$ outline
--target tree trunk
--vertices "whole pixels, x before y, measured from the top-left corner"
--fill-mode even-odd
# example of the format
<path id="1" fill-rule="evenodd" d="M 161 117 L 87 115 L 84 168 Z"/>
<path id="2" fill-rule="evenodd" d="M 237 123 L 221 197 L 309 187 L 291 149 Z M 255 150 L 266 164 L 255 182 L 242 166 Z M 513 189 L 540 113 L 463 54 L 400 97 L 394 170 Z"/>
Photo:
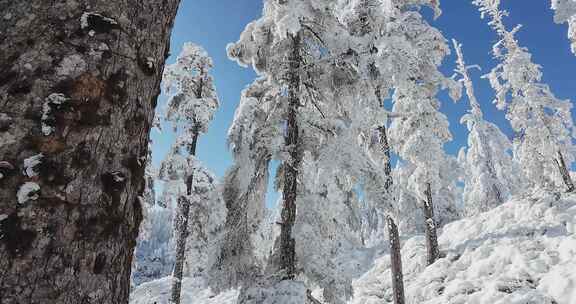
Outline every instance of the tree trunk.
<path id="1" fill-rule="evenodd" d="M 437 234 L 437 230 L 436 223 L 434 217 L 433 201 L 432 196 L 431 187 L 430 183 L 427 183 L 427 188 L 425 192 L 426 198 L 423 202 L 424 215 L 425 221 L 426 247 L 427 247 L 427 261 L 428 265 L 432 264 L 438 259 L 440 254 L 438 245 Z"/>
<path id="2" fill-rule="evenodd" d="M 391 267 L 392 285 L 394 301 L 395 304 L 404 304 L 405 302 L 402 265 L 400 239 L 398 229 L 391 214 L 387 214 L 386 217 L 387 226 L 388 230 L 391 262 Z M 385 166 L 386 181 L 384 186 L 390 197 L 392 195 L 391 190 L 393 183 L 391 160 L 390 147 L 387 137 L 386 125 L 379 128 L 381 139 L 382 149 L 386 157 Z"/>
<path id="3" fill-rule="evenodd" d="M 559 150 L 558 153 L 558 158 L 556 162 L 558 166 L 564 182 L 567 187 L 567 192 L 573 192 L 575 189 L 573 182 L 563 156 L 561 152 Z"/>
<path id="4" fill-rule="evenodd" d="M 171 293 L 171 303 L 178 304 L 180 303 L 181 295 L 181 289 L 183 273 L 183 268 L 185 260 L 186 241 L 188 234 L 188 222 L 190 207 L 190 203 L 186 197 L 183 196 L 178 199 L 179 210 L 175 225 L 177 238 L 176 245 L 176 249 L 175 264 L 173 272 L 173 279 Z"/>
<path id="5" fill-rule="evenodd" d="M 192 172 L 186 179 L 187 196 L 181 196 L 178 200 L 178 215 L 174 224 L 177 239 L 176 243 L 175 262 L 173 273 L 173 280 L 171 292 L 171 303 L 180 304 L 181 296 L 181 289 L 185 259 L 186 245 L 189 232 L 188 231 L 188 227 L 190 208 L 190 204 L 189 197 L 192 195 L 194 174 Z M 190 155 L 196 156 L 196 147 L 199 134 L 197 129 L 194 130 L 192 145 L 188 148 Z"/>
<path id="6" fill-rule="evenodd" d="M 139 197 L 145 189 L 144 175 L 150 129 L 173 21 L 180 1 L 126 0 L 109 1 L 99 0 L 53 1 L 37 0 L 17 1 L 0 0 L 0 176 L 0 300 L 3 304 L 46 303 L 128 303 L 131 260 L 142 216 Z"/>
<path id="7" fill-rule="evenodd" d="M 386 216 L 387 224 L 389 235 L 390 252 L 391 260 L 392 283 L 394 302 L 396 304 L 404 304 L 405 302 L 402 265 L 400 240 L 399 237 L 398 228 L 394 221 L 390 215 Z"/>
<path id="8" fill-rule="evenodd" d="M 299 141 L 299 127 L 297 121 L 297 117 L 299 104 L 300 86 L 300 77 L 299 73 L 301 60 L 300 49 L 300 35 L 295 35 L 293 39 L 292 53 L 289 59 L 289 73 L 288 77 L 289 85 L 288 91 L 289 97 L 289 107 L 287 115 L 287 122 L 285 138 L 285 143 L 290 155 L 290 160 L 284 163 L 283 205 L 281 215 L 282 219 L 280 237 L 280 269 L 285 272 L 285 279 L 293 279 L 295 275 L 295 242 L 292 236 L 292 232 L 295 220 L 296 214 L 297 182 L 300 164 Z"/>

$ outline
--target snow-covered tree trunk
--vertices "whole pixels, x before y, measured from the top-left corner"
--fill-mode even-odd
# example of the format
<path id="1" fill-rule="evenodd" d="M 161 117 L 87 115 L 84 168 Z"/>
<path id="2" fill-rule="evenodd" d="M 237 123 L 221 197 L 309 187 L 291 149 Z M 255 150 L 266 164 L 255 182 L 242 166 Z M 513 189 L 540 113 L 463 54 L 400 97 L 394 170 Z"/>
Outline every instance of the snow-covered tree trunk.
<path id="1" fill-rule="evenodd" d="M 0 129 L 0 277 L 0 302 L 7 304 L 40 303 L 128 303 L 131 261 L 140 223 L 142 218 L 140 197 L 145 187 L 144 177 L 149 134 L 172 26 L 179 0 L 158 1 L 98 0 L 54 1 L 0 1 L 0 115 L 2 121 Z"/>
<path id="2" fill-rule="evenodd" d="M 188 225 L 190 213 L 190 207 L 191 203 L 188 199 L 192 196 L 194 175 L 191 174 L 186 177 L 186 196 L 179 197 L 178 202 L 178 213 L 174 227 L 175 227 L 176 237 L 175 263 L 173 273 L 173 279 L 171 293 L 171 303 L 180 304 L 181 294 L 181 288 L 185 261 L 186 245 L 189 232 L 188 229 Z M 196 147 L 199 134 L 197 129 L 195 129 L 191 143 L 188 148 L 190 155 L 196 156 Z"/>
<path id="3" fill-rule="evenodd" d="M 298 33 L 297 35 L 292 36 L 292 52 L 289 58 L 288 93 L 289 100 L 285 136 L 285 145 L 289 154 L 289 160 L 285 162 L 284 167 L 283 204 L 281 214 L 282 219 L 280 237 L 280 267 L 285 273 L 285 278 L 290 279 L 294 278 L 295 274 L 295 243 L 292 232 L 295 221 L 296 215 L 297 182 L 301 160 L 299 150 L 299 128 L 297 120 L 298 113 L 300 90 L 300 66 L 302 58 L 300 52 L 301 37 Z"/>
<path id="4" fill-rule="evenodd" d="M 171 303 L 178 304 L 180 303 L 181 295 L 181 288 L 183 275 L 183 271 L 185 260 L 186 242 L 188 234 L 188 222 L 190 207 L 190 203 L 184 195 L 178 198 L 178 214 L 175 221 L 176 234 L 177 240 L 176 239 L 175 261 L 173 273 L 171 295 Z"/>
<path id="5" fill-rule="evenodd" d="M 391 262 L 392 284 L 394 303 L 397 304 L 404 304 L 405 302 L 403 279 L 401 252 L 400 240 L 398 231 L 398 227 L 391 216 L 386 216 L 387 226 L 389 235 L 390 251 Z"/>
<path id="6" fill-rule="evenodd" d="M 426 246 L 427 248 L 427 261 L 428 265 L 432 264 L 438 259 L 440 254 L 439 249 L 437 237 L 437 231 L 436 222 L 434 218 L 434 212 L 432 195 L 430 183 L 427 183 L 425 193 L 426 198 L 423 202 L 423 207 L 425 223 Z"/>
<path id="7" fill-rule="evenodd" d="M 558 166 L 564 182 L 567 187 L 567 192 L 573 192 L 575 189 L 571 176 L 567 167 L 563 156 L 561 152 L 559 150 L 557 153 L 559 158 L 555 160 Z"/>
<path id="8" fill-rule="evenodd" d="M 394 301 L 395 304 L 404 304 L 405 302 L 402 265 L 401 248 L 398 227 L 390 213 L 386 217 L 386 222 L 389 236 L 389 240 L 391 264 L 392 285 Z M 382 149 L 386 158 L 385 163 L 385 167 L 386 181 L 384 186 L 387 193 L 391 193 L 393 184 L 392 169 L 391 162 L 390 147 L 387 134 L 386 125 L 379 128 L 381 139 Z"/>

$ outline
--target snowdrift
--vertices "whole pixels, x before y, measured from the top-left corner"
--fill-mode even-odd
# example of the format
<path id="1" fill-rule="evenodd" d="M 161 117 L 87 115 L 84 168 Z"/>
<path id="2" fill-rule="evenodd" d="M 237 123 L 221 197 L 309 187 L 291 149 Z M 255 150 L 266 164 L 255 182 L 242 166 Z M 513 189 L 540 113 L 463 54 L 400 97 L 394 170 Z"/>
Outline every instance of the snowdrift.
<path id="1" fill-rule="evenodd" d="M 574 233 L 576 225 L 576 195 L 535 191 L 529 195 L 514 198 L 501 206 L 472 218 L 460 220 L 449 224 L 444 227 L 439 240 L 444 257 L 429 267 L 425 267 L 425 240 L 421 237 L 414 237 L 405 242 L 402 250 L 407 302 L 413 304 L 543 304 L 576 304 L 576 237 Z M 372 269 L 353 283 L 356 291 L 352 304 L 380 304 L 392 301 L 389 257 L 385 255 L 376 260 Z"/>
<path id="2" fill-rule="evenodd" d="M 425 239 L 419 235 L 403 241 L 402 253 L 407 304 L 572 304 L 576 303 L 576 218 L 576 194 L 563 194 L 544 191 L 535 191 L 527 195 L 513 198 L 503 205 L 475 217 L 452 222 L 443 228 L 439 240 L 443 257 L 427 268 L 425 264 Z M 375 304 L 392 303 L 389 256 L 385 254 L 376 258 L 371 268 L 354 282 L 354 296 L 350 304 Z M 201 281 L 189 279 L 184 281 L 182 304 L 234 304 L 238 292 L 232 291 L 218 295 L 212 294 Z M 167 304 L 170 288 L 170 278 L 164 278 L 137 287 L 132 294 L 130 304 Z"/>
<path id="3" fill-rule="evenodd" d="M 229 291 L 216 295 L 208 289 L 202 279 L 195 278 L 184 278 L 182 284 L 182 289 L 181 304 L 234 304 L 238 295 L 238 291 Z M 165 277 L 160 279 L 145 283 L 139 286 L 133 290 L 130 296 L 130 304 L 170 304 L 170 296 L 172 281 L 172 277 Z"/>

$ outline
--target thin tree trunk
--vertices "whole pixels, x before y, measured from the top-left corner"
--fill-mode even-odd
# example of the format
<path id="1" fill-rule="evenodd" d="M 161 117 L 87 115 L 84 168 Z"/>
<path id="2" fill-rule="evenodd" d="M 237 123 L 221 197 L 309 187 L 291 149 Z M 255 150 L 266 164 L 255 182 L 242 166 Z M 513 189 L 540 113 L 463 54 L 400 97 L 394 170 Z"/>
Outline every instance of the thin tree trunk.
<path id="1" fill-rule="evenodd" d="M 395 304 L 404 304 L 405 302 L 403 279 L 402 263 L 401 254 L 401 249 L 398 228 L 391 216 L 386 217 L 389 235 L 390 253 L 391 259 L 392 281 L 393 296 Z"/>
<path id="2" fill-rule="evenodd" d="M 174 226 L 177 236 L 175 258 L 175 263 L 173 273 L 173 279 L 171 293 L 171 303 L 180 304 L 181 300 L 181 290 L 185 260 L 186 245 L 189 232 L 188 231 L 188 227 L 190 208 L 190 204 L 189 197 L 192 195 L 194 174 L 192 173 L 186 178 L 187 196 L 181 196 L 178 200 L 178 215 Z M 195 156 L 196 154 L 196 147 L 199 134 L 197 128 L 193 134 L 193 140 L 188 150 L 189 154 Z"/>
<path id="3" fill-rule="evenodd" d="M 186 242 L 188 234 L 188 222 L 190 207 L 190 203 L 186 197 L 182 196 L 178 198 L 178 205 L 179 209 L 177 218 L 175 223 L 177 236 L 176 247 L 175 266 L 174 264 L 171 294 L 171 303 L 178 304 L 180 303 L 181 295 L 181 289 L 183 274 L 183 268 L 185 261 Z"/>
<path id="4" fill-rule="evenodd" d="M 391 270 L 393 295 L 395 304 L 405 304 L 402 264 L 400 239 L 399 235 L 398 228 L 391 214 L 385 216 L 388 230 L 391 262 Z M 392 169 L 391 162 L 390 147 L 387 136 L 386 125 L 379 128 L 381 136 L 382 149 L 386 157 L 385 164 L 386 181 L 384 185 L 387 193 L 391 196 L 391 192 L 393 184 Z"/>
<path id="5" fill-rule="evenodd" d="M 428 265 L 432 264 L 438 259 L 440 254 L 439 249 L 437 237 L 437 230 L 436 223 L 434 217 L 433 201 L 432 196 L 431 187 L 430 183 L 427 183 L 425 192 L 426 198 L 423 202 L 423 206 L 425 222 L 426 245 L 427 249 L 427 261 Z"/>
<path id="6" fill-rule="evenodd" d="M 575 189 L 575 187 L 566 164 L 563 156 L 561 152 L 559 150 L 558 153 L 558 158 L 556 161 L 564 182 L 567 187 L 567 192 L 573 192 Z"/>
<path id="7" fill-rule="evenodd" d="M 290 155 L 290 160 L 284 163 L 283 205 L 281 215 L 282 219 L 280 237 L 280 267 L 285 273 L 285 279 L 293 279 L 295 275 L 295 242 L 292 236 L 292 232 L 295 220 L 296 214 L 297 182 L 301 160 L 298 149 L 299 141 L 299 127 L 297 121 L 297 117 L 299 104 L 300 84 L 300 79 L 299 72 L 301 60 L 300 49 L 300 35 L 295 35 L 293 39 L 292 53 L 289 59 L 289 107 L 287 115 L 287 122 L 285 139 L 285 143 Z"/>
<path id="8" fill-rule="evenodd" d="M 4 304 L 47 303 L 127 303 L 129 294 L 131 261 L 142 215 L 139 197 L 145 189 L 144 173 L 148 147 L 149 133 L 168 47 L 171 28 L 179 0 L 119 0 L 115 1 L 95 0 L 56 1 L 34 0 L 19 1 L 0 0 L 0 166 L 0 301 Z"/>

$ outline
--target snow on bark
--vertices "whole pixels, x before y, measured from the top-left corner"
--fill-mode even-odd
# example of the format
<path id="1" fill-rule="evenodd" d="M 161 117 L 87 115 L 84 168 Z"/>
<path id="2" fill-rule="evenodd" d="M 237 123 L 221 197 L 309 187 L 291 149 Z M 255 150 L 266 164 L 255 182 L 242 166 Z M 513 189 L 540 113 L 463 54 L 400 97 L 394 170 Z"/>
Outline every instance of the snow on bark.
<path id="1" fill-rule="evenodd" d="M 43 134 L 47 136 L 53 133 L 55 130 L 54 123 L 55 125 L 55 113 L 61 105 L 62 105 L 69 99 L 63 94 L 58 93 L 54 93 L 49 95 L 46 99 L 42 109 L 42 130 Z"/>
<path id="2" fill-rule="evenodd" d="M 37 166 L 40 165 L 44 156 L 41 152 L 40 154 L 35 155 L 28 158 L 24 159 L 24 171 L 25 175 L 31 178 L 37 176 L 39 172 L 37 170 Z"/>
<path id="3" fill-rule="evenodd" d="M 28 202 L 29 201 L 33 201 L 38 200 L 39 196 L 40 187 L 37 183 L 33 182 L 25 182 L 19 189 L 17 193 L 18 203 L 20 204 L 24 204 Z"/>
<path id="4" fill-rule="evenodd" d="M 128 301 L 130 266 L 141 216 L 140 196 L 143 189 L 144 168 L 136 161 L 147 153 L 148 137 L 172 24 L 179 1 L 62 1 L 50 3 L 38 0 L 20 2 L 7 1 L 1 5 L 0 76 L 0 161 L 12 164 L 8 166 L 0 165 L 0 213 L 9 216 L 1 222 L 0 261 L 2 303 L 122 303 Z M 140 63 L 141 57 L 153 57 L 158 64 L 155 71 L 144 70 Z M 80 19 L 85 12 L 95 12 L 85 16 L 84 27 Z M 116 20 L 114 25 L 108 19 Z"/>

